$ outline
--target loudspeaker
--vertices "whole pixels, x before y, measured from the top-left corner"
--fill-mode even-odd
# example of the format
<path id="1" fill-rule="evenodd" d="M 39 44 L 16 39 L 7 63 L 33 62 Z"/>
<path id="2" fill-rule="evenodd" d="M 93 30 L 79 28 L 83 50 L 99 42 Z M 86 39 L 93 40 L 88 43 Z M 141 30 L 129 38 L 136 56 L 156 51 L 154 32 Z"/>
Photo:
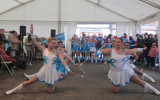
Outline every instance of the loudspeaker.
<path id="1" fill-rule="evenodd" d="M 20 26 L 20 33 L 22 36 L 26 36 L 26 26 Z"/>
<path id="2" fill-rule="evenodd" d="M 55 37 L 56 35 L 56 30 L 55 29 L 51 29 L 51 37 Z"/>

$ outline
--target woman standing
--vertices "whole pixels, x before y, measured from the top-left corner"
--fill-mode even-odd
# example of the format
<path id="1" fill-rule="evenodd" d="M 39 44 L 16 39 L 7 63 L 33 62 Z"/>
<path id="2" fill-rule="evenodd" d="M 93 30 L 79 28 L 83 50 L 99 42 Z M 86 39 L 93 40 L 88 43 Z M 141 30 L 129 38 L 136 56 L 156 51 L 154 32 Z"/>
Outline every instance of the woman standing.
<path id="1" fill-rule="evenodd" d="M 25 44 L 27 52 L 27 65 L 32 65 L 31 61 L 32 63 L 32 56 L 34 52 L 34 45 L 31 38 L 31 34 L 29 34 L 28 37 L 27 39 L 26 37 Z"/>
<path id="2" fill-rule="evenodd" d="M 11 45 L 10 56 L 11 57 L 15 57 L 16 55 L 16 53 L 19 49 L 19 44 L 23 42 L 19 40 L 17 36 L 17 32 L 15 31 L 11 31 L 11 35 L 10 33 L 8 37 Z"/>

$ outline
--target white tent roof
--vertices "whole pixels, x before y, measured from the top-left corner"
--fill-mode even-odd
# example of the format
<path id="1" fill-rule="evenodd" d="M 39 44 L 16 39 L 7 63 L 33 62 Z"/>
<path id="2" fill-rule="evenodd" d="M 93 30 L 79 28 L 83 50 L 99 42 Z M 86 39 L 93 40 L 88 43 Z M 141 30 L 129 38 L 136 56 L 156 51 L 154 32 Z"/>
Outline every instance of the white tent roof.
<path id="1" fill-rule="evenodd" d="M 0 20 L 23 20 L 44 21 L 60 21 L 58 20 L 65 21 L 84 21 L 103 22 L 101 21 L 110 22 L 129 22 L 138 21 L 142 19 L 157 13 L 160 11 L 160 0 L 0 0 Z"/>

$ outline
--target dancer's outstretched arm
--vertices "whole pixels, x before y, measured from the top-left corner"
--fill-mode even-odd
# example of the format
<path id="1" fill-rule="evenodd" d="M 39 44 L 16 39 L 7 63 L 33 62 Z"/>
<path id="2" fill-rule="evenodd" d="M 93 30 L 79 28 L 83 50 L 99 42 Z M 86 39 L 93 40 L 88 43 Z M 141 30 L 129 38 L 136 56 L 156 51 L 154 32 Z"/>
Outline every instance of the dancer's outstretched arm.
<path id="1" fill-rule="evenodd" d="M 71 75 L 75 75 L 74 74 L 70 69 L 65 61 L 63 56 L 62 55 L 60 51 L 58 51 L 58 56 L 64 66 Z"/>
<path id="2" fill-rule="evenodd" d="M 127 55 L 131 55 L 137 52 L 142 51 L 148 49 L 146 47 L 144 48 L 139 48 L 129 49 L 125 49 Z"/>
<path id="3" fill-rule="evenodd" d="M 32 40 L 34 45 L 42 52 L 43 52 L 45 48 L 43 48 L 45 47 L 40 45 L 40 43 L 39 45 L 33 33 L 31 33 Z"/>
<path id="4" fill-rule="evenodd" d="M 79 65 L 74 62 L 66 53 L 65 56 L 68 60 L 72 62 L 72 64 L 78 67 Z"/>
<path id="5" fill-rule="evenodd" d="M 134 53 L 133 55 L 134 59 L 131 63 L 134 63 L 139 57 Z"/>
<path id="6" fill-rule="evenodd" d="M 101 54 L 106 54 L 110 55 L 112 50 L 113 49 L 108 48 L 106 49 L 102 49 L 97 52 L 98 53 L 93 53 L 92 56 L 96 56 L 95 55 L 97 56 Z"/>
<path id="7" fill-rule="evenodd" d="M 64 49 L 64 52 L 68 53 L 68 50 Z"/>
<path id="8" fill-rule="evenodd" d="M 34 44 L 35 44 L 38 49 L 42 52 L 43 52 L 45 48 L 43 46 L 39 45 L 33 33 L 33 26 L 31 24 L 30 32 L 33 43 Z"/>

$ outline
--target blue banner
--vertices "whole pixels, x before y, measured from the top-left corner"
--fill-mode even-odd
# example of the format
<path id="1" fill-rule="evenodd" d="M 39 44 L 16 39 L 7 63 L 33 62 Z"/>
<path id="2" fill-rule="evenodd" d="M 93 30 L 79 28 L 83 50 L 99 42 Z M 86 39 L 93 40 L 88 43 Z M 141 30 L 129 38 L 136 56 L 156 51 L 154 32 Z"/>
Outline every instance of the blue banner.
<path id="1" fill-rule="evenodd" d="M 55 37 L 57 40 L 61 41 L 65 40 L 65 34 L 63 33 L 59 33 L 61 34 L 56 35 L 56 37 Z"/>

